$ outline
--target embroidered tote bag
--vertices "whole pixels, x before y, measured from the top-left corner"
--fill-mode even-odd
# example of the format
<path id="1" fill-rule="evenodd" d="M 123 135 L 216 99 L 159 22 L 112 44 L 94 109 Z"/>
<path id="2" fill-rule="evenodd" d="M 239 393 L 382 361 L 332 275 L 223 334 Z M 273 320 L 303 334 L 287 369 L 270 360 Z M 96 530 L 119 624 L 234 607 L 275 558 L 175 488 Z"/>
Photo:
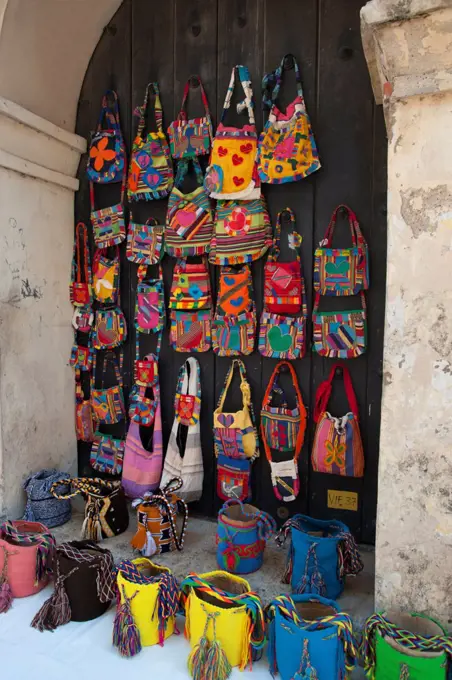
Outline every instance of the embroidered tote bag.
<path id="1" fill-rule="evenodd" d="M 107 91 L 103 98 L 101 111 L 97 129 L 92 138 L 88 156 L 87 175 L 90 182 L 103 183 L 110 183 L 122 181 L 126 165 L 126 150 L 120 126 L 118 98 L 115 91 Z"/>
<path id="2" fill-rule="evenodd" d="M 165 486 L 173 477 L 180 477 L 183 483 L 179 494 L 181 498 L 187 502 L 192 502 L 201 499 L 204 474 L 200 429 L 201 393 L 200 368 L 198 361 L 193 357 L 189 357 L 180 368 L 174 403 L 175 416 L 169 439 L 164 462 L 161 485 Z"/>
<path id="3" fill-rule="evenodd" d="M 266 252 L 271 243 L 271 224 L 264 197 L 255 200 L 245 201 L 226 200 L 217 202 L 214 228 L 214 232 L 210 247 L 209 262 L 216 265 L 237 265 L 254 261 L 262 257 Z"/>
<path id="4" fill-rule="evenodd" d="M 136 136 L 133 142 L 128 183 L 128 197 L 130 201 L 149 200 L 164 198 L 170 193 L 173 185 L 173 171 L 169 147 L 163 129 L 162 120 L 163 116 L 158 83 L 154 82 L 147 85 L 143 107 L 138 107 L 135 112 L 139 117 L 139 122 Z M 154 95 L 154 109 L 157 131 L 145 133 L 147 111 L 151 94 Z"/>
<path id="5" fill-rule="evenodd" d="M 180 352 L 204 352 L 209 350 L 211 345 L 211 305 L 212 307 L 210 280 L 207 264 L 204 259 L 201 263 L 191 264 L 179 259 L 174 269 L 173 280 L 169 305 L 171 318 L 170 341 L 173 348 Z"/>
<path id="6" fill-rule="evenodd" d="M 190 160 L 186 159 L 179 162 L 174 186 L 169 197 L 165 231 L 165 252 L 171 256 L 178 257 L 201 256 L 209 252 L 213 228 L 213 216 L 210 200 L 203 186 L 203 175 L 198 161 L 195 157 L 192 161 L 199 186 L 189 193 L 183 193 L 182 188 L 185 177 L 187 173 Z"/>
<path id="7" fill-rule="evenodd" d="M 127 329 L 125 317 L 121 309 L 116 306 L 109 308 L 97 308 L 94 327 L 92 333 L 92 344 L 95 350 L 112 349 L 119 346 L 126 340 L 127 334 Z"/>
<path id="8" fill-rule="evenodd" d="M 78 441 L 91 442 L 94 440 L 94 431 L 95 427 L 93 410 L 90 398 L 86 399 L 85 398 L 82 386 L 80 380 L 76 378 L 75 387 L 75 423 L 76 437 Z"/>
<path id="9" fill-rule="evenodd" d="M 255 307 L 252 295 L 252 278 L 251 269 L 247 264 L 238 270 L 228 267 L 223 267 L 220 272 L 219 289 L 215 314 L 212 326 L 212 343 L 214 352 L 220 356 L 232 356 L 242 354 L 247 355 L 253 352 L 254 348 L 256 327 L 256 316 Z"/>
<path id="10" fill-rule="evenodd" d="M 364 476 L 364 456 L 359 424 L 358 406 L 349 371 L 346 367 L 336 363 L 332 368 L 328 379 L 320 384 L 317 390 L 314 417 L 316 427 L 311 458 L 314 471 L 344 476 L 359 477 Z M 334 377 L 338 368 L 343 371 L 344 385 L 349 405 L 350 411 L 341 417 L 334 417 L 326 410 L 331 395 Z"/>
<path id="11" fill-rule="evenodd" d="M 259 138 L 258 153 L 258 170 L 261 181 L 266 183 L 277 184 L 297 181 L 302 179 L 320 168 L 319 157 L 303 95 L 299 66 L 293 55 L 286 55 L 277 69 L 263 78 L 263 107 L 270 109 L 269 118 Z M 284 113 L 278 108 L 277 103 L 283 76 L 285 64 L 288 59 L 292 60 L 295 71 L 297 86 L 297 97 L 287 107 Z"/>
<path id="12" fill-rule="evenodd" d="M 158 359 L 154 354 L 150 353 L 141 360 L 137 355 L 134 367 L 134 380 L 137 385 L 147 387 L 154 385 L 158 378 Z"/>
<path id="13" fill-rule="evenodd" d="M 106 352 L 101 362 L 101 369 L 102 377 L 101 388 L 95 388 L 96 376 L 96 356 L 95 354 L 91 383 L 91 401 L 95 417 L 99 424 L 105 425 L 109 425 L 117 423 L 125 419 L 125 410 L 122 379 L 121 375 L 123 358 L 121 353 L 120 365 L 119 368 L 114 352 Z M 104 387 L 106 368 L 109 362 L 113 367 L 117 384 L 107 388 Z"/>
<path id="14" fill-rule="evenodd" d="M 295 370 L 289 362 L 281 361 L 275 367 L 267 387 L 262 404 L 260 426 L 261 435 L 267 459 L 269 463 L 273 488 L 275 495 L 279 500 L 287 502 L 295 500 L 299 492 L 300 486 L 298 470 L 298 461 L 304 440 L 307 416 Z M 278 380 L 283 368 L 290 373 L 295 394 L 295 408 L 289 408 L 284 390 L 280 386 Z M 292 454 L 292 458 L 288 460 L 273 460 L 272 451 L 278 452 L 278 456 Z M 279 396 L 280 405 L 276 405 L 277 395 Z"/>
<path id="15" fill-rule="evenodd" d="M 22 485 L 27 495 L 27 500 L 23 520 L 30 522 L 42 522 L 46 527 L 51 528 L 64 524 L 71 519 L 71 506 L 70 501 L 64 502 L 58 502 L 50 492 L 52 485 L 56 482 L 60 482 L 60 489 L 64 491 L 68 488 L 67 484 L 71 476 L 67 473 L 54 469 L 43 469 L 27 477 L 24 481 Z"/>
<path id="16" fill-rule="evenodd" d="M 164 289 L 161 269 L 159 266 L 159 279 L 141 279 L 139 274 L 139 281 L 137 285 L 135 313 L 135 326 L 137 330 L 142 333 L 161 333 L 164 327 L 165 321 Z"/>
<path id="17" fill-rule="evenodd" d="M 342 296 L 347 295 L 355 295 L 369 288 L 369 267 L 368 248 L 361 231 L 355 214 L 347 205 L 340 205 L 334 211 L 326 232 L 325 237 L 315 252 L 314 271 L 314 290 L 322 295 Z M 331 247 L 338 214 L 342 211 L 348 215 L 352 239 L 352 247 L 339 249 Z"/>
<path id="18" fill-rule="evenodd" d="M 153 217 L 149 218 L 144 225 L 134 221 L 131 214 L 128 227 L 126 256 L 128 260 L 136 264 L 145 266 L 158 264 L 163 256 L 163 242 L 164 226 L 159 224 L 157 219 Z"/>
<path id="19" fill-rule="evenodd" d="M 147 557 L 157 554 L 164 554 L 175 550 L 183 551 L 185 535 L 188 519 L 188 509 L 184 500 L 175 493 L 182 487 L 182 480 L 178 478 L 173 478 L 162 488 L 157 489 L 154 493 L 145 493 L 142 498 L 138 498 L 132 502 L 132 507 L 137 509 L 137 531 L 131 541 L 132 547 L 140 551 L 142 555 Z M 182 516 L 178 527 L 178 515 Z"/>
<path id="20" fill-rule="evenodd" d="M 362 290 L 359 296 L 361 309 L 342 311 L 319 311 L 320 293 L 316 294 L 313 312 L 313 350 L 322 356 L 330 358 L 349 359 L 355 358 L 361 355 L 366 351 L 367 339 L 367 316 L 365 295 Z"/>
<path id="21" fill-rule="evenodd" d="M 246 66 L 238 65 L 233 68 L 220 122 L 217 129 L 204 182 L 207 190 L 213 199 L 255 200 L 261 196 L 260 180 L 257 171 L 256 159 L 257 153 L 257 135 L 254 114 L 254 104 L 249 71 Z M 244 100 L 237 105 L 237 112 L 241 113 L 246 110 L 248 114 L 249 123 L 240 128 L 225 126 L 225 118 L 231 102 L 236 76 L 239 78 L 245 94 Z"/>
<path id="22" fill-rule="evenodd" d="M 210 150 L 213 133 L 211 118 L 207 99 L 200 76 L 191 76 L 187 82 L 184 89 L 183 98 L 180 112 L 176 121 L 172 122 L 167 131 L 169 140 L 171 154 L 174 159 L 180 159 L 208 154 Z M 198 82 L 205 111 L 205 117 L 191 119 L 187 120 L 186 105 L 191 83 L 194 88 L 193 82 Z"/>
<path id="23" fill-rule="evenodd" d="M 75 229 L 74 247 L 71 271 L 70 296 L 71 303 L 76 307 L 89 307 L 92 303 L 92 279 L 88 239 L 88 231 L 85 223 L 79 222 Z"/>
<path id="24" fill-rule="evenodd" d="M 98 472 L 114 475 L 120 475 L 122 471 L 125 444 L 124 440 L 97 431 L 94 436 L 94 440 L 91 448 L 90 457 L 90 464 L 92 468 Z"/>
<path id="25" fill-rule="evenodd" d="M 93 266 L 93 284 L 94 296 L 97 301 L 103 304 L 115 304 L 117 300 L 119 291 L 119 274 L 120 268 L 119 249 L 115 246 L 113 258 L 109 258 L 99 249 L 95 251 Z"/>
<path id="26" fill-rule="evenodd" d="M 218 521 L 216 541 L 217 545 L 217 563 L 220 568 L 235 574 L 248 574 L 256 571 L 262 567 L 266 543 L 276 532 L 276 522 L 270 515 L 249 504 L 242 504 L 239 500 L 231 500 L 225 502 L 218 515 Z"/>

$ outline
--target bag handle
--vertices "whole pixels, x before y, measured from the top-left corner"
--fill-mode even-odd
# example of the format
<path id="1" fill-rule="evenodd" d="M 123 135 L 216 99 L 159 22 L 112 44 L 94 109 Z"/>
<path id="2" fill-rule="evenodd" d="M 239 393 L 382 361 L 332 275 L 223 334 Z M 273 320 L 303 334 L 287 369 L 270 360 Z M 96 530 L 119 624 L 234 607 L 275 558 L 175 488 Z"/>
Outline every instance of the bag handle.
<path id="1" fill-rule="evenodd" d="M 113 491 L 120 488 L 120 481 L 110 481 L 95 477 L 93 478 L 81 477 L 83 478 L 69 478 L 66 483 L 73 489 L 66 494 L 61 494 L 57 493 L 57 488 L 61 485 L 61 481 L 57 481 L 50 487 L 50 492 L 57 500 L 65 500 L 73 498 L 79 494 L 94 495 L 100 495 L 103 489 L 109 491 Z"/>
<path id="2" fill-rule="evenodd" d="M 197 397 L 200 381 L 200 366 L 198 361 L 193 357 L 189 357 L 180 368 L 178 382 L 177 391 L 182 395 L 186 396 L 188 395 Z M 190 377 L 188 377 L 188 366 L 190 369 Z M 175 410 L 177 409 L 177 405 L 175 403 Z"/>
<path id="3" fill-rule="evenodd" d="M 123 354 L 121 350 L 120 355 L 119 366 L 114 352 L 110 350 L 105 352 L 102 359 L 101 366 L 102 374 L 101 389 L 104 389 L 104 383 L 105 379 L 106 367 L 109 363 L 113 364 L 116 379 L 118 386 L 122 388 L 122 379 L 121 374 L 123 367 Z M 93 366 L 91 380 L 91 390 L 95 389 L 97 358 L 97 352 L 94 353 Z"/>
<path id="4" fill-rule="evenodd" d="M 364 317 L 366 317 L 367 310 L 367 306 L 364 291 L 361 290 L 359 294 L 362 309 L 364 313 Z M 319 291 L 315 296 L 314 306 L 313 309 L 313 313 L 319 313 L 318 310 L 320 303 L 321 296 Z M 344 310 L 340 313 L 350 313 L 351 310 Z M 341 312 L 336 312 L 339 313 Z"/>
<path id="5" fill-rule="evenodd" d="M 322 414 L 326 411 L 329 400 L 331 396 L 334 378 L 335 378 L 337 369 L 342 369 L 346 394 L 351 411 L 357 420 L 359 420 L 358 404 L 356 398 L 349 370 L 344 364 L 336 363 L 332 367 L 328 378 L 320 384 L 317 390 L 315 399 L 314 422 L 318 422 Z"/>
<path id="6" fill-rule="evenodd" d="M 357 218 L 354 212 L 346 204 L 340 204 L 335 209 L 332 214 L 325 236 L 324 240 L 319 243 L 320 247 L 332 247 L 333 236 L 338 214 L 341 211 L 347 213 L 351 232 L 353 247 L 364 247 L 366 244 L 361 232 Z"/>
<path id="7" fill-rule="evenodd" d="M 197 82 L 199 85 L 203 105 L 206 113 L 206 117 L 210 123 L 211 119 L 209 107 L 207 97 L 203 86 L 202 81 L 199 75 L 191 75 L 187 81 L 184 88 L 183 97 L 180 111 L 178 116 L 178 120 L 183 122 L 187 122 L 186 104 L 190 88 L 195 89 L 195 85 L 193 83 Z M 209 127 L 209 137 L 211 134 L 211 124 Z"/>
<path id="8" fill-rule="evenodd" d="M 101 132 L 104 119 L 106 119 L 110 128 L 106 129 L 112 129 L 116 132 L 120 132 L 119 111 L 119 105 L 117 93 L 113 90 L 107 90 L 103 96 L 102 101 L 102 105 L 97 128 L 97 132 Z M 109 101 L 109 98 L 114 101 L 111 105 Z"/>
<path id="9" fill-rule="evenodd" d="M 255 125 L 254 108 L 254 103 L 253 92 L 251 86 L 251 81 L 249 71 L 247 67 L 242 65 L 235 65 L 232 70 L 230 81 L 226 95 L 220 122 L 224 124 L 225 117 L 230 106 L 232 96 L 235 84 L 235 77 L 237 73 L 240 80 L 245 96 L 243 100 L 237 104 L 237 113 L 240 114 L 246 108 L 248 112 L 249 122 L 251 125 Z"/>
<path id="10" fill-rule="evenodd" d="M 150 93 L 155 94 L 154 107 L 154 114 L 158 133 L 163 134 L 163 122 L 162 124 L 163 115 L 158 82 L 155 81 L 147 84 L 144 101 L 143 105 L 136 108 L 134 114 L 140 117 L 137 132 L 137 137 L 144 138 L 142 137 L 146 122 L 146 115 L 150 99 L 149 97 Z"/>
<path id="11" fill-rule="evenodd" d="M 181 488 L 183 483 L 181 478 L 176 477 L 170 480 L 161 492 L 153 494 L 149 499 L 142 501 L 142 505 L 153 506 L 163 506 L 166 511 L 177 550 L 182 551 L 184 542 L 184 538 L 188 519 L 188 508 L 185 502 L 181 498 L 176 497 L 177 508 L 183 516 L 183 520 L 180 535 L 178 535 L 177 528 L 174 521 L 170 500 L 167 495 Z"/>
<path id="12" fill-rule="evenodd" d="M 278 98 L 283 78 L 284 71 L 294 68 L 297 87 L 297 95 L 303 99 L 303 93 L 300 70 L 297 60 L 293 54 L 287 53 L 283 58 L 279 66 L 274 70 L 265 75 L 262 81 L 262 105 L 264 110 L 270 109 L 275 105 Z"/>
<path id="13" fill-rule="evenodd" d="M 201 167 L 198 159 L 195 155 L 195 157 L 191 157 L 180 160 L 178 164 L 176 175 L 174 182 L 176 187 L 181 190 L 183 183 L 189 168 L 189 163 L 192 162 L 195 171 L 197 182 L 199 186 L 203 186 L 204 179 Z"/>
<path id="14" fill-rule="evenodd" d="M 225 385 L 221 394 L 218 407 L 221 411 L 223 408 L 227 393 L 232 381 L 235 368 L 238 367 L 241 381 L 240 387 L 242 394 L 242 399 L 243 405 L 249 407 L 251 403 L 251 393 L 250 386 L 247 380 L 245 365 L 241 359 L 233 359 L 227 375 Z"/>
<path id="15" fill-rule="evenodd" d="M 91 284 L 91 277 L 90 258 L 88 240 L 88 230 L 86 226 L 83 222 L 79 222 L 76 226 L 75 231 L 73 254 L 71 273 L 71 283 L 84 283 Z M 83 277 L 82 274 L 81 259 L 82 255 L 81 252 L 83 249 Z"/>
<path id="16" fill-rule="evenodd" d="M 121 192 L 120 199 L 119 203 L 123 206 L 124 204 L 124 200 L 127 182 L 127 178 L 126 167 L 124 163 L 124 168 L 122 180 L 121 185 Z M 90 181 L 89 183 L 90 199 L 90 209 L 91 213 L 96 212 L 95 205 L 95 194 L 94 183 Z"/>
<path id="17" fill-rule="evenodd" d="M 268 262 L 276 262 L 280 255 L 280 244 L 282 224 L 282 219 L 285 214 L 289 216 L 289 220 L 292 231 L 288 236 L 290 248 L 295 251 L 297 261 L 301 262 L 300 251 L 300 247 L 302 242 L 302 238 L 295 228 L 295 216 L 292 210 L 288 207 L 278 213 L 277 218 L 274 237 L 272 246 L 269 251 L 268 258 Z"/>

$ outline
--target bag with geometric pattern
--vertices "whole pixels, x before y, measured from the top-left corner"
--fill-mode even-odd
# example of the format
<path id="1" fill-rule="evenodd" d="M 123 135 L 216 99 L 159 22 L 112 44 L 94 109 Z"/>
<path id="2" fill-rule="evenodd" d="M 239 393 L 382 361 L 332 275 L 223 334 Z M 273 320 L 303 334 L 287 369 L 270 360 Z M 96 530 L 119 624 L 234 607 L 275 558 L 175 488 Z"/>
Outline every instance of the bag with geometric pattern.
<path id="1" fill-rule="evenodd" d="M 200 77 L 196 75 L 190 77 L 185 86 L 181 108 L 177 120 L 173 121 L 167 129 L 171 153 L 172 157 L 178 160 L 208 154 L 210 150 L 211 143 L 213 136 L 212 124 L 207 97 Z M 205 110 L 205 116 L 187 120 L 186 104 L 190 88 L 189 86 L 196 87 L 196 81 L 199 86 L 203 105 Z"/>
<path id="2" fill-rule="evenodd" d="M 126 254 L 128 260 L 139 265 L 151 265 L 158 264 L 163 255 L 163 240 L 164 226 L 159 224 L 158 220 L 154 217 L 149 218 L 144 225 L 133 221 L 131 214 L 130 216 L 127 237 L 127 249 Z"/>
<path id="3" fill-rule="evenodd" d="M 313 312 L 313 350 L 322 356 L 330 358 L 349 359 L 358 357 L 366 351 L 367 339 L 367 319 L 365 295 L 362 290 L 359 295 L 362 307 L 358 309 L 341 311 L 319 311 L 320 293 L 316 294 Z"/>

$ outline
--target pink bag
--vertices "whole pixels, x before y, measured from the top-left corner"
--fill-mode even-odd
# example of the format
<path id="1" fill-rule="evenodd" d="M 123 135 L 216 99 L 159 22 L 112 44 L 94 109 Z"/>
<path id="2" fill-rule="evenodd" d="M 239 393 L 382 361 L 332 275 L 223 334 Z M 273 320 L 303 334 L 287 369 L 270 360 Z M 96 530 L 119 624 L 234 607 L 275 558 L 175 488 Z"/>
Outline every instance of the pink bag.
<path id="1" fill-rule="evenodd" d="M 0 527 L 0 584 L 3 577 L 9 585 L 14 598 L 26 597 L 39 592 L 48 584 L 55 542 L 47 527 L 40 523 L 19 520 L 11 522 L 6 521 Z M 6 559 L 6 569 L 4 569 Z"/>

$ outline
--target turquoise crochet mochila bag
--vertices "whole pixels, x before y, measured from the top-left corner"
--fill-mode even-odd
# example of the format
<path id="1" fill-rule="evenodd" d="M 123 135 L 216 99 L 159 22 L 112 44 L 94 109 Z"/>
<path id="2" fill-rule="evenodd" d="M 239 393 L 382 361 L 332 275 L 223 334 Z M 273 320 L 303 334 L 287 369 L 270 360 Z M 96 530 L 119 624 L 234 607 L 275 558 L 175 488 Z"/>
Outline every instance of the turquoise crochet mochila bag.
<path id="1" fill-rule="evenodd" d="M 291 544 L 289 549 L 286 570 L 283 576 L 283 582 L 291 584 L 293 594 L 314 594 L 335 599 L 340 596 L 344 589 L 346 575 L 357 575 L 364 567 L 360 557 L 356 543 L 347 526 L 339 521 L 327 521 L 314 519 L 303 515 L 297 514 L 287 521 L 279 531 L 276 540 L 280 548 L 284 545 L 287 538 L 291 533 Z"/>
<path id="2" fill-rule="evenodd" d="M 337 603 L 317 595 L 283 595 L 274 599 L 266 608 L 265 613 L 268 642 L 267 653 L 270 672 L 274 678 L 278 672 L 282 680 L 344 680 L 356 665 L 357 649 L 350 617 L 341 611 Z"/>

